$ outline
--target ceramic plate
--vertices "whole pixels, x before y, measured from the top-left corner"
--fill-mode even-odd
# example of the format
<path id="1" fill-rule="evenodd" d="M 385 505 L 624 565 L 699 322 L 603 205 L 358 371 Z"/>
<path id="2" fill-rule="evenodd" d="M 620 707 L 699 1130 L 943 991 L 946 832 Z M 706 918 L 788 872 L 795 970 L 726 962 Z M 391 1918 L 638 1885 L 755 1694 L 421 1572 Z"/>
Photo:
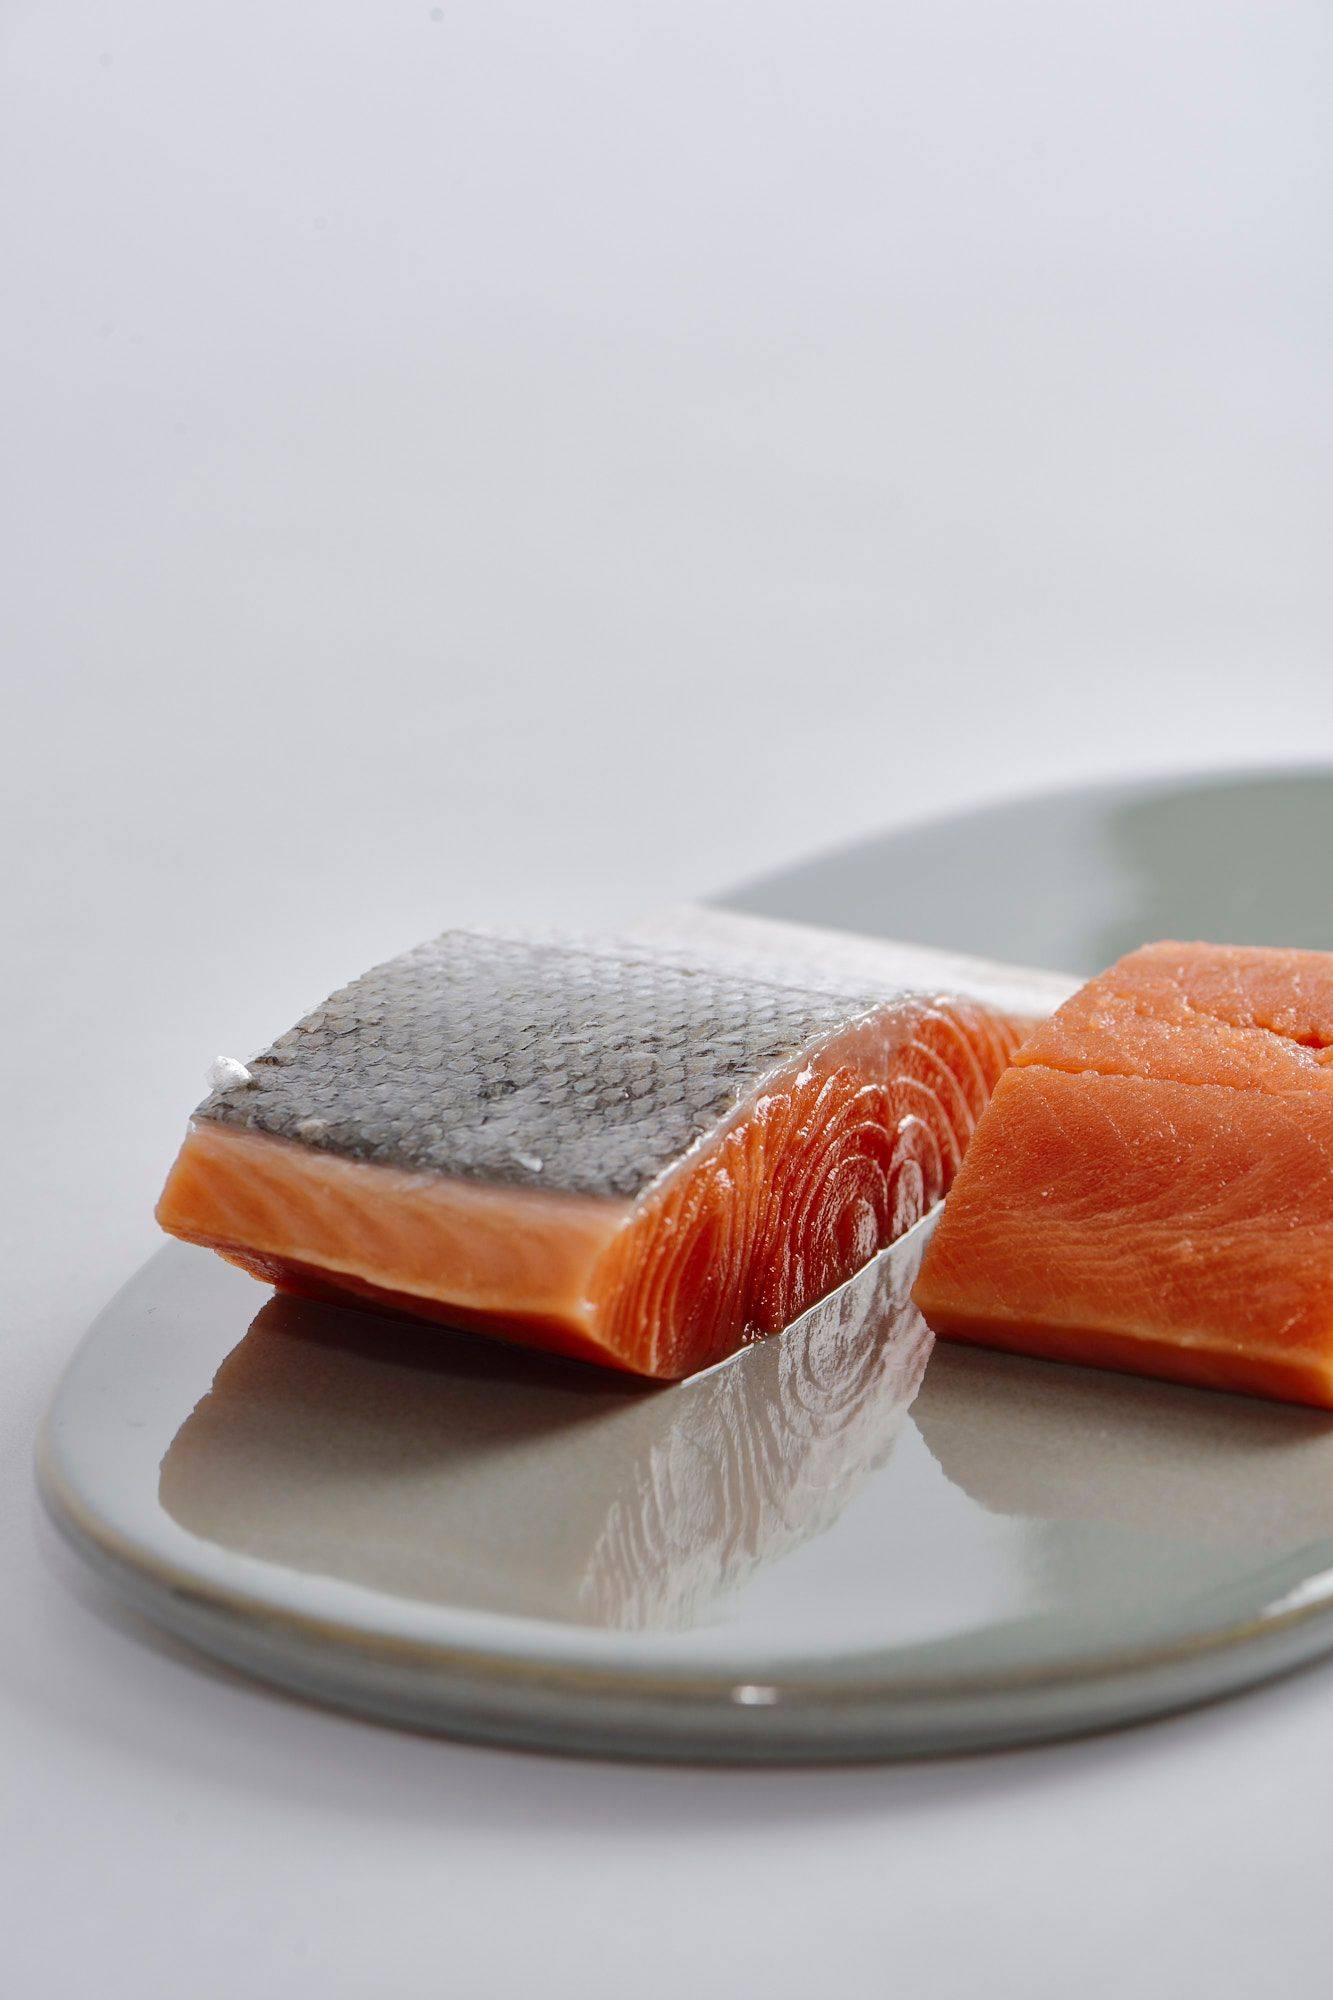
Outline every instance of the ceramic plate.
<path id="1" fill-rule="evenodd" d="M 786 1333 L 687 1384 L 648 1389 L 462 1336 L 275 1298 L 203 1251 L 165 1247 L 103 1313 L 60 1387 L 41 1445 L 41 1486 L 56 1522 L 104 1576 L 159 1623 L 239 1668 L 373 1716 L 497 1741 L 633 1755 L 769 1760 L 894 1756 L 1008 1744 L 1132 1720 L 1237 1688 L 1333 1647 L 1333 1423 L 1315 1413 L 952 1347 L 935 1351 L 907 1296 L 929 1223 Z M 731 905 L 1081 972 L 1147 937 L 1177 935 L 1333 947 L 1333 909 L 1310 859 L 1331 851 L 1333 772 L 1098 789 L 1036 799 L 892 834 L 739 892 Z"/>

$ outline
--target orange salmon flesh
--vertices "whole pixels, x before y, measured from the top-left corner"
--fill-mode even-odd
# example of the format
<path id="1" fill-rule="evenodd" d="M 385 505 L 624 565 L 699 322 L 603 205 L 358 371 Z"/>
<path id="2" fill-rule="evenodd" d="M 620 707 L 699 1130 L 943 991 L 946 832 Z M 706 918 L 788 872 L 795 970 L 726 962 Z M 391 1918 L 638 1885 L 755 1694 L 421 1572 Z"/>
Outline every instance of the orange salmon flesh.
<path id="1" fill-rule="evenodd" d="M 1026 1039 L 979 1124 L 914 1288 L 916 1302 L 937 1335 L 1024 1353 L 1333 1409 L 1333 954 L 1162 942 L 1133 953 L 1084 987 Z"/>
<path id="2" fill-rule="evenodd" d="M 192 1124 L 160 1200 L 157 1219 L 174 1235 L 213 1248 L 254 1275 L 290 1291 L 424 1316 L 650 1377 L 678 1379 L 789 1323 L 919 1220 L 948 1191 L 979 1114 L 1030 1023 L 957 1000 L 896 1002 L 763 1087 L 738 1115 L 638 1199 L 622 1200 L 433 1176 L 335 1156 L 283 1139 L 198 1119 Z"/>

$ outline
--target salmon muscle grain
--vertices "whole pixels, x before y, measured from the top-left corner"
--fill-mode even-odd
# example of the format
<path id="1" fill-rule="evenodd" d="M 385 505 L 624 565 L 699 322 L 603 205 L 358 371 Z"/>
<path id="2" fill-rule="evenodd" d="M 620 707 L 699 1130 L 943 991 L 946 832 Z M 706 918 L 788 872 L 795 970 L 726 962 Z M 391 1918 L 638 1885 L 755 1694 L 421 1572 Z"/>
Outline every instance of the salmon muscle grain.
<path id="1" fill-rule="evenodd" d="M 1162 942 L 1135 952 L 1092 981 L 1031 1035 L 993 1095 L 923 1265 L 915 1300 L 937 1334 L 1009 1350 L 1333 1408 L 1333 954 Z"/>

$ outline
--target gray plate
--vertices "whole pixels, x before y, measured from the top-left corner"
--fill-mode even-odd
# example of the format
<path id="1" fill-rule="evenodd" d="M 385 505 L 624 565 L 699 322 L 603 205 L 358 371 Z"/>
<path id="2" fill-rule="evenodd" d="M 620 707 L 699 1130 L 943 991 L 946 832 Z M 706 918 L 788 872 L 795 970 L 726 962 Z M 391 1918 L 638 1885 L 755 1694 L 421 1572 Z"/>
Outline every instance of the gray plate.
<path id="1" fill-rule="evenodd" d="M 688 1384 L 651 1390 L 446 1332 L 274 1299 L 204 1252 L 166 1247 L 104 1311 L 62 1383 L 41 1442 L 41 1485 L 56 1522 L 102 1573 L 151 1617 L 231 1663 L 319 1698 L 381 1717 L 488 1739 L 621 1754 L 763 1760 L 889 1756 L 1006 1744 L 1132 1720 L 1234 1689 L 1333 1647 L 1333 1423 L 1314 1413 L 930 1344 L 907 1299 L 923 1230 L 783 1335 Z M 1144 937 L 1175 934 L 1333 946 L 1333 913 L 1308 861 L 1331 850 L 1333 773 L 1095 789 L 1038 799 L 891 835 L 740 892 L 736 907 L 903 936 L 1023 962 L 1092 969 Z"/>

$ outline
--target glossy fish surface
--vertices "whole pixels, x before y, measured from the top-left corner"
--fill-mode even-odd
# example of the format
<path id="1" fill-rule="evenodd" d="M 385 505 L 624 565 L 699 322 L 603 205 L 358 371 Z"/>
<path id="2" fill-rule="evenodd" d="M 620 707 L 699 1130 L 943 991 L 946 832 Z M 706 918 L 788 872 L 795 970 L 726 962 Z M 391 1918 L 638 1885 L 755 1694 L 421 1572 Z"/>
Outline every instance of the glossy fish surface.
<path id="1" fill-rule="evenodd" d="M 616 938 L 450 931 L 351 982 L 245 1066 L 234 1065 L 196 1113 L 158 1209 L 162 1225 L 293 1291 L 366 1300 L 662 1378 L 688 1374 L 796 1317 L 919 1219 L 947 1189 L 975 1122 L 1028 1025 L 1063 998 L 1069 984 L 919 950 L 709 913 L 684 912 Z"/>
<path id="2" fill-rule="evenodd" d="M 1028 1039 L 993 1097 L 923 1266 L 915 1297 L 937 1334 L 1027 1354 L 1333 1409 L 1333 953 L 1167 941 L 1131 953 L 1081 989 Z"/>

